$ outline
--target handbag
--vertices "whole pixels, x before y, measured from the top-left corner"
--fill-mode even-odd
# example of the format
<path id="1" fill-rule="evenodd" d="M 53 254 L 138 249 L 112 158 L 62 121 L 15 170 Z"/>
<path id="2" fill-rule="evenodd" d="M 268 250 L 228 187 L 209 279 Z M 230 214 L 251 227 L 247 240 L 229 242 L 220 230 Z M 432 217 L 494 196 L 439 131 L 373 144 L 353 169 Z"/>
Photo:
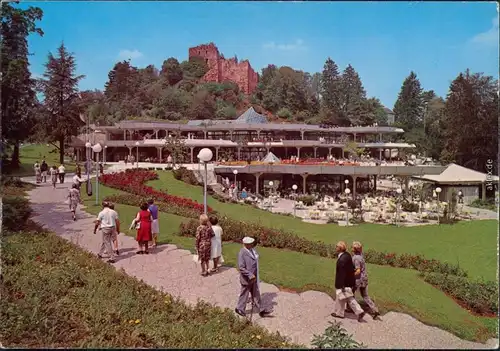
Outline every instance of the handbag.
<path id="1" fill-rule="evenodd" d="M 341 301 L 354 297 L 354 295 L 351 288 L 347 287 L 346 287 L 343 293 L 341 289 L 337 289 L 336 292 L 336 297 Z"/>

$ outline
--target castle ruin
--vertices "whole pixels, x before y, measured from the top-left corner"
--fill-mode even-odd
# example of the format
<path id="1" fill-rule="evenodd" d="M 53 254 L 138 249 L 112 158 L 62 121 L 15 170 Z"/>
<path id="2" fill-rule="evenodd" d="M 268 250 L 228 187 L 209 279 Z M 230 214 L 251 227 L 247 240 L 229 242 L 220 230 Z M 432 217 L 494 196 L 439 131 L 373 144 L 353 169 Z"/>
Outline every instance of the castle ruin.
<path id="1" fill-rule="evenodd" d="M 228 59 L 225 59 L 223 55 L 219 53 L 218 49 L 214 43 L 209 43 L 190 48 L 189 49 L 189 58 L 198 57 L 204 59 L 208 66 L 208 72 L 204 75 L 202 79 L 207 82 L 215 82 L 220 83 L 224 81 L 231 81 L 236 83 L 242 92 L 248 95 L 252 94 L 257 87 L 258 79 L 258 75 L 251 66 L 248 60 L 238 61 L 236 57 Z"/>

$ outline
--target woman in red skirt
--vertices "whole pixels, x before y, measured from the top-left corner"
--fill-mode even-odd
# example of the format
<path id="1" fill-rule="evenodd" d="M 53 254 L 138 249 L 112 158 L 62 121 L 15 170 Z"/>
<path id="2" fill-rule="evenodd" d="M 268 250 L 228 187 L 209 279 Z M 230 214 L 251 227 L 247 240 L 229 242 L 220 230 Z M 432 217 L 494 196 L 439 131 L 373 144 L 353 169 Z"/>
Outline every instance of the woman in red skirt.
<path id="1" fill-rule="evenodd" d="M 139 246 L 139 250 L 136 254 L 149 254 L 148 247 L 148 242 L 152 240 L 152 218 L 151 214 L 148 210 L 148 203 L 144 203 L 140 206 L 140 210 L 137 215 L 135 219 L 136 225 L 138 225 L 137 234 L 136 240 L 137 240 Z"/>

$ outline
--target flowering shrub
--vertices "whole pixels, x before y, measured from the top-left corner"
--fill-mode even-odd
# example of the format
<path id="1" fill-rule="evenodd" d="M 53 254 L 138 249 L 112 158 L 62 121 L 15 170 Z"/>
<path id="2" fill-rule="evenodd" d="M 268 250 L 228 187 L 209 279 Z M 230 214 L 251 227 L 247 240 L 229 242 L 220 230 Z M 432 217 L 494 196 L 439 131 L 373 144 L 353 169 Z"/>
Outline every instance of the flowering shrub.
<path id="1" fill-rule="evenodd" d="M 333 258 L 335 255 L 335 245 L 326 243 L 319 241 L 311 241 L 291 233 L 281 230 L 264 227 L 257 224 L 233 220 L 226 217 L 221 217 L 219 223 L 223 229 L 223 235 L 222 239 L 226 241 L 241 242 L 242 238 L 247 235 L 254 237 L 261 246 L 288 250 L 325 257 Z M 457 265 L 453 265 L 433 259 L 426 259 L 419 255 L 401 254 L 379 252 L 372 250 L 368 250 L 364 252 L 365 261 L 372 264 L 385 265 L 394 267 L 414 269 L 423 272 L 432 272 L 450 274 L 465 277 L 467 276 L 466 272 Z M 194 220 L 180 225 L 178 235 L 194 237 L 199 222 Z"/>
<path id="2" fill-rule="evenodd" d="M 181 197 L 167 194 L 166 191 L 160 191 L 144 184 L 148 181 L 158 179 L 158 174 L 154 171 L 139 169 L 130 170 L 130 168 L 124 172 L 108 174 L 103 175 L 100 179 L 103 184 L 112 188 L 118 189 L 141 197 L 143 201 L 153 197 L 156 201 L 168 203 L 167 204 L 197 211 L 201 214 L 203 211 L 203 205 L 195 201 Z M 207 211 L 211 212 L 213 210 L 209 207 Z M 129 200 L 136 202 L 135 198 L 134 200 Z"/>
<path id="3" fill-rule="evenodd" d="M 422 273 L 421 275 L 426 282 L 433 285 L 446 293 L 450 295 L 460 303 L 473 312 L 484 315 L 497 315 L 498 311 L 498 284 L 494 282 L 471 281 L 465 278 L 456 276 L 436 273 Z"/>

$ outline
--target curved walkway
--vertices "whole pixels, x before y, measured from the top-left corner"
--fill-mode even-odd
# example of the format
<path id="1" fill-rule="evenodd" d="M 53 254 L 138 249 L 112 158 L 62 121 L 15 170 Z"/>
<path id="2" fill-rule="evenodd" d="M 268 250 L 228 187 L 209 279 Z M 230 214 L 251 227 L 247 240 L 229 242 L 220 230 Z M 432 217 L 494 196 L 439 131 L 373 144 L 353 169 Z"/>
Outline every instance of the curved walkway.
<path id="1" fill-rule="evenodd" d="M 123 269 L 126 273 L 174 296 L 180 297 L 188 303 L 194 303 L 200 299 L 234 310 L 239 290 L 238 271 L 233 268 L 224 268 L 217 274 L 204 278 L 199 276 L 199 268 L 192 260 L 190 251 L 178 249 L 175 245 L 163 245 L 148 255 L 135 255 L 136 243 L 133 238 L 119 234 L 120 255 L 115 265 L 117 269 Z M 354 319 L 345 318 L 342 322 L 343 326 L 355 339 L 371 348 L 405 348 L 432 349 L 445 348 L 468 349 L 487 349 L 496 348 L 498 340 L 489 340 L 486 345 L 463 340 L 445 331 L 424 324 L 406 314 L 390 312 L 382 317 L 382 321 L 373 321 L 370 316 L 365 317 L 365 323 L 359 323 Z M 280 291 L 275 285 L 261 283 L 262 298 L 264 306 L 271 306 L 275 309 L 272 318 L 260 318 L 257 313 L 253 315 L 253 321 L 273 331 L 278 331 L 295 342 L 309 346 L 313 334 L 321 334 L 332 320 L 333 300 L 325 293 L 309 291 L 300 294 Z M 58 184 L 54 191 L 49 184 L 43 184 L 30 192 L 30 198 L 35 214 L 34 220 L 60 236 L 91 252 L 96 253 L 100 245 L 100 235 L 93 235 L 93 225 L 94 217 L 84 212 L 79 212 L 77 221 L 73 222 L 64 201 L 67 193 L 68 184 Z"/>

